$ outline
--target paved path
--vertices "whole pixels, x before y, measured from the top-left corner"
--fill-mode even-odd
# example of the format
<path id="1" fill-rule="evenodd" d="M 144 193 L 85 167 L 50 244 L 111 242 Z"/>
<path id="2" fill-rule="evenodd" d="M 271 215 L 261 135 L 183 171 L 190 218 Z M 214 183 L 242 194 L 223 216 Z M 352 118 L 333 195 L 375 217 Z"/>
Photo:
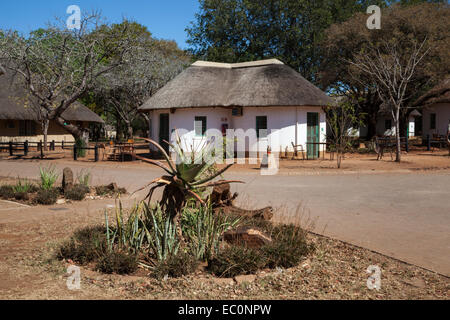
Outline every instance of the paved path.
<path id="1" fill-rule="evenodd" d="M 232 188 L 240 193 L 239 198 L 243 205 L 258 207 L 270 205 L 276 207 L 285 206 L 291 213 L 300 204 L 309 211 L 311 219 L 316 219 L 315 232 L 334 237 L 438 272 L 450 276 L 450 172 L 430 173 L 413 173 L 318 175 L 290 175 L 262 176 L 255 170 L 232 172 L 226 173 L 225 178 L 245 180 L 246 185 L 236 185 Z M 74 165 L 72 161 L 70 165 L 75 171 L 89 168 L 93 176 L 93 184 L 116 182 L 131 191 L 138 189 L 162 173 L 157 168 L 133 165 L 81 163 Z M 0 161 L 0 176 L 38 178 L 38 163 L 31 162 Z M 0 223 L 7 217 L 14 217 L 8 210 L 0 210 Z M 62 169 L 66 165 L 58 164 L 58 168 Z M 286 218 L 281 214 L 280 219 Z"/>

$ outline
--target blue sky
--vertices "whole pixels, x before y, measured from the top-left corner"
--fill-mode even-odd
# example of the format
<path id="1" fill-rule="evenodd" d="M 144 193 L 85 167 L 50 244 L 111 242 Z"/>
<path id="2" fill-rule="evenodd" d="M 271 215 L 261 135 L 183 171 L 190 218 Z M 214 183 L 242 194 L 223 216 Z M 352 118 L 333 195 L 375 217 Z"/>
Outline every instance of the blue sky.
<path id="1" fill-rule="evenodd" d="M 103 16 L 110 22 L 119 22 L 124 17 L 134 20 L 148 27 L 154 37 L 171 40 L 175 40 L 181 48 L 186 48 L 186 36 L 185 28 L 193 21 L 198 10 L 198 0 L 80 0 L 0 0 L 0 29 L 15 29 L 21 32 L 26 33 L 43 26 L 56 16 L 65 18 L 70 16 L 66 14 L 66 10 L 69 5 L 78 5 L 82 11 L 90 11 L 93 9 L 97 9 L 101 11 Z"/>

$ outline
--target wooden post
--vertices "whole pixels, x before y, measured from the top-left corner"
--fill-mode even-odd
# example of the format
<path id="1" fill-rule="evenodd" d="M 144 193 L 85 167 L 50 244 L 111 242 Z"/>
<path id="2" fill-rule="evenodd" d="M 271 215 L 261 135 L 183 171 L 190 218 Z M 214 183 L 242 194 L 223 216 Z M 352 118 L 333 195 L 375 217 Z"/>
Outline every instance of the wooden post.
<path id="1" fill-rule="evenodd" d="M 77 148 L 76 144 L 74 144 L 73 151 L 74 155 L 73 153 L 74 161 L 77 161 Z"/>
<path id="2" fill-rule="evenodd" d="M 9 141 L 9 150 L 10 156 L 13 156 L 13 145 L 12 141 Z"/>
<path id="3" fill-rule="evenodd" d="M 40 146 L 40 154 L 42 160 L 44 156 L 43 150 L 43 146 L 42 139 L 39 144 Z"/>
<path id="4" fill-rule="evenodd" d="M 407 154 L 409 151 L 409 134 L 407 134 L 405 138 L 405 147 Z"/>
<path id="5" fill-rule="evenodd" d="M 55 140 L 52 140 L 51 145 L 51 150 L 54 151 L 55 151 Z"/>
<path id="6" fill-rule="evenodd" d="M 99 160 L 99 156 L 98 145 L 96 144 L 94 148 L 94 158 L 95 162 L 98 162 Z"/>
<path id="7" fill-rule="evenodd" d="M 430 136 L 431 135 L 427 134 L 427 151 L 430 151 L 431 149 L 431 143 Z"/>
<path id="8" fill-rule="evenodd" d="M 29 143 L 27 139 L 24 143 L 24 155 L 27 156 L 28 154 Z"/>
<path id="9" fill-rule="evenodd" d="M 62 140 L 62 148 L 64 151 L 64 140 Z"/>

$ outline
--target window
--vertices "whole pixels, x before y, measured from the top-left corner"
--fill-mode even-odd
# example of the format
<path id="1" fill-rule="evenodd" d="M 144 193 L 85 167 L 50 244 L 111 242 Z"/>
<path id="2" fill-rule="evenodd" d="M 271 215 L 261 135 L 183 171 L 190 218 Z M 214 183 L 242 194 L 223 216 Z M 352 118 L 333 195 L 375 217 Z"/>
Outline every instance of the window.
<path id="1" fill-rule="evenodd" d="M 391 130 L 392 128 L 392 120 L 390 119 L 386 119 L 385 122 L 385 130 Z"/>
<path id="2" fill-rule="evenodd" d="M 195 118 L 195 122 L 194 126 L 195 130 L 195 135 L 198 136 L 205 136 L 207 128 L 207 117 L 203 116 L 198 116 L 196 117 Z"/>
<path id="3" fill-rule="evenodd" d="M 22 136 L 31 136 L 36 135 L 36 124 L 34 121 L 26 120 L 24 121 L 19 121 L 19 135 Z"/>
<path id="4" fill-rule="evenodd" d="M 430 116 L 430 129 L 432 130 L 436 129 L 436 115 L 435 113 L 431 113 Z"/>
<path id="5" fill-rule="evenodd" d="M 257 138 L 266 138 L 267 136 L 267 116 L 257 116 L 256 119 L 256 132 Z"/>
<path id="6" fill-rule="evenodd" d="M 10 129 L 14 129 L 15 127 L 14 121 L 10 120 L 7 120 L 5 124 L 5 128 Z"/>

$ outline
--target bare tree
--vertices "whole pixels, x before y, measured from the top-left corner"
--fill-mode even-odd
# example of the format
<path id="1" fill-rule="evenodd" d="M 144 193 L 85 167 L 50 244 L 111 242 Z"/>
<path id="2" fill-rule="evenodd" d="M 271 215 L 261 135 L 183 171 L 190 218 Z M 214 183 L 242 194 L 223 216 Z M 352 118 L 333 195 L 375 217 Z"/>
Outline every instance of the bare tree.
<path id="1" fill-rule="evenodd" d="M 41 29 L 33 32 L 27 38 L 14 31 L 3 32 L 3 36 L 0 39 L 0 65 L 14 74 L 19 82 L 34 98 L 48 120 L 53 120 L 76 138 L 88 142 L 88 131 L 64 119 L 62 113 L 90 89 L 94 87 L 98 78 L 122 64 L 124 55 L 132 46 L 131 39 L 126 35 L 127 24 L 108 26 L 101 23 L 100 15 L 95 12 L 82 18 L 80 30 L 68 30 L 63 23 L 56 23 L 45 29 Z M 110 37 L 112 27 L 120 29 L 117 36 L 111 42 Z"/>
<path id="2" fill-rule="evenodd" d="M 327 128 L 328 138 L 334 146 L 336 153 L 337 167 L 341 169 L 341 164 L 347 148 L 351 146 L 351 142 L 354 136 L 354 133 L 358 127 L 362 125 L 362 115 L 357 113 L 355 105 L 348 101 L 343 101 L 337 106 L 332 106 L 324 107 L 323 109 L 326 114 Z"/>
<path id="3" fill-rule="evenodd" d="M 417 68 L 431 48 L 426 48 L 427 38 L 420 43 L 415 39 L 407 40 L 409 45 L 402 44 L 395 38 L 389 41 L 382 40 L 379 44 L 371 44 L 365 47 L 360 53 L 356 55 L 353 61 L 347 61 L 369 78 L 371 82 L 376 84 L 376 89 L 380 98 L 391 113 L 395 125 L 396 145 L 396 161 L 401 162 L 400 125 L 400 113 L 402 108 L 406 108 L 405 102 L 409 97 L 407 94 L 409 87 L 414 80 L 414 76 Z"/>

